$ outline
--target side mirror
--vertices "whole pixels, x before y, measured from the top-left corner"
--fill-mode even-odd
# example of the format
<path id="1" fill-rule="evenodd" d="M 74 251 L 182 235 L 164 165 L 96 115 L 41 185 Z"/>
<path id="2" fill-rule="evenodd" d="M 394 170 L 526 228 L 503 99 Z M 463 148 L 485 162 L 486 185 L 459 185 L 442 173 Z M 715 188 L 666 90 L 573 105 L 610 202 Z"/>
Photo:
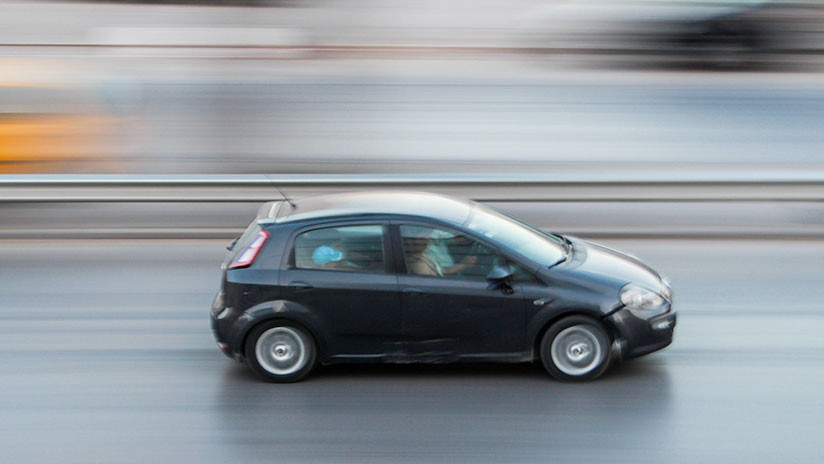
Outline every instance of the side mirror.
<path id="1" fill-rule="evenodd" d="M 226 247 L 227 250 L 231 251 L 239 240 L 240 236 L 237 236 L 228 243 Z"/>
<path id="2" fill-rule="evenodd" d="M 495 266 L 489 273 L 486 278 L 488 285 L 487 289 L 492 290 L 501 289 L 506 294 L 512 294 L 514 291 L 511 285 L 511 279 L 513 275 L 513 272 L 509 266 Z"/>

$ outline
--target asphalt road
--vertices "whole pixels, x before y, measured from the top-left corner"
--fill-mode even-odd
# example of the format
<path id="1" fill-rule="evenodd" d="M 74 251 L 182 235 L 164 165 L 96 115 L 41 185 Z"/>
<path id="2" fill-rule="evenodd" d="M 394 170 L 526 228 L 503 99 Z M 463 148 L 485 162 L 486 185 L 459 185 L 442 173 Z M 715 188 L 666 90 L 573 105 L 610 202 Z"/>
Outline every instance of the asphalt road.
<path id="1" fill-rule="evenodd" d="M 824 260 L 824 241 L 609 241 L 611 245 L 636 253 L 673 279 L 680 319 L 675 344 L 662 352 L 618 366 L 593 384 L 564 384 L 553 381 L 538 367 L 527 365 L 429 366 L 341 366 L 321 369 L 302 384 L 272 385 L 258 382 L 245 367 L 223 357 L 215 347 L 208 326 L 208 308 L 218 280 L 223 241 L 0 240 L 0 431 L 0 460 L 11 463 L 354 462 L 820 462 L 824 454 L 820 433 L 824 425 L 824 348 L 821 273 Z"/>

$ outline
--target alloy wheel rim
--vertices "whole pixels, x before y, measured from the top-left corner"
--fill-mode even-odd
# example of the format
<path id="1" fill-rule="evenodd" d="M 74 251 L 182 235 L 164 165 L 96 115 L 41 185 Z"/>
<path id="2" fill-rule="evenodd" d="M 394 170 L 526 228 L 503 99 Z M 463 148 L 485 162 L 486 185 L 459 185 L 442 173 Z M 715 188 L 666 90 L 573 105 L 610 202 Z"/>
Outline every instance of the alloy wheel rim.
<path id="1" fill-rule="evenodd" d="M 255 351 L 259 364 L 268 372 L 275 375 L 287 375 L 297 372 L 305 366 L 308 360 L 306 343 L 301 335 L 295 330 L 289 327 L 277 327 L 266 330 L 256 341 Z"/>
<path id="2" fill-rule="evenodd" d="M 550 355 L 555 366 L 566 375 L 579 376 L 587 374 L 595 369 L 601 361 L 602 349 L 597 337 L 587 325 L 576 325 L 563 330 L 555 336 L 550 348 Z"/>

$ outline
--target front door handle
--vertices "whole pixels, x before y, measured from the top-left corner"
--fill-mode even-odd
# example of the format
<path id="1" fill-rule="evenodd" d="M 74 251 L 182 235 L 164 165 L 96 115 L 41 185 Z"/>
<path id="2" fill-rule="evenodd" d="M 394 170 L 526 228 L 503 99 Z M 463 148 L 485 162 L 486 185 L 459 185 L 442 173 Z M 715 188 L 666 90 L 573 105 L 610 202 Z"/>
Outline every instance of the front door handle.
<path id="1" fill-rule="evenodd" d="M 402 293 L 405 295 L 414 296 L 421 295 L 425 293 L 422 289 L 413 287 L 403 288 Z"/>
<path id="2" fill-rule="evenodd" d="M 296 291 L 307 291 L 313 289 L 312 285 L 306 282 L 304 282 L 300 281 L 290 282 L 289 287 L 291 287 Z"/>

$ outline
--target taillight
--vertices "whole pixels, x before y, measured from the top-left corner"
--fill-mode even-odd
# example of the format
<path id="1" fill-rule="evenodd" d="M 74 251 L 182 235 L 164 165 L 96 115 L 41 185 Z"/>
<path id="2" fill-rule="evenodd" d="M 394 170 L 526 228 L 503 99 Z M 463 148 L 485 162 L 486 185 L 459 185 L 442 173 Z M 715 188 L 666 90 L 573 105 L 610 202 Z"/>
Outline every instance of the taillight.
<path id="1" fill-rule="evenodd" d="M 268 238 L 269 238 L 269 232 L 265 231 L 260 231 L 255 239 L 237 255 L 229 266 L 229 269 L 244 267 L 251 265 L 254 261 Z"/>

